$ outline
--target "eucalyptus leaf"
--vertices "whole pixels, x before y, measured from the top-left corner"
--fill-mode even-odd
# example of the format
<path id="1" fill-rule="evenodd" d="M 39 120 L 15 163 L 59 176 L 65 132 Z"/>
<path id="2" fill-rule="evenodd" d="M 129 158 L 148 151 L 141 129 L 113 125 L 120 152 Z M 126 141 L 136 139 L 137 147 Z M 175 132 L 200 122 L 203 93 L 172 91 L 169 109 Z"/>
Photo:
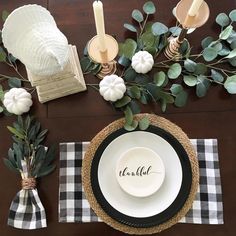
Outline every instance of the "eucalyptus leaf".
<path id="1" fill-rule="evenodd" d="M 232 32 L 233 28 L 233 27 L 234 26 L 230 25 L 222 31 L 219 36 L 220 39 L 224 40 L 228 39 Z"/>
<path id="2" fill-rule="evenodd" d="M 143 10 L 145 13 L 149 15 L 149 14 L 153 14 L 157 11 L 156 10 L 154 3 L 151 1 L 147 1 L 143 6 Z"/>
<path id="3" fill-rule="evenodd" d="M 235 49 L 231 51 L 229 55 L 224 58 L 229 58 L 230 59 L 236 57 L 236 49 Z"/>
<path id="4" fill-rule="evenodd" d="M 188 55 L 190 52 L 190 45 L 188 41 L 189 40 L 184 39 L 184 40 L 179 49 L 180 54 L 184 57 L 188 57 Z"/>
<path id="5" fill-rule="evenodd" d="M 149 96 L 145 95 L 145 93 L 141 93 L 140 102 L 145 105 L 148 104 L 148 97 Z"/>
<path id="6" fill-rule="evenodd" d="M 137 74 L 136 79 L 135 77 L 135 82 L 138 84 L 143 85 L 147 85 L 145 84 L 149 83 L 149 77 L 145 74 Z"/>
<path id="7" fill-rule="evenodd" d="M 149 127 L 150 123 L 149 119 L 147 118 L 149 117 L 146 117 L 142 118 L 139 122 L 139 129 L 141 130 L 145 130 Z"/>
<path id="8" fill-rule="evenodd" d="M 206 94 L 209 88 L 210 84 L 209 80 L 207 80 L 205 76 L 198 76 L 197 79 L 198 81 L 197 82 L 196 91 L 196 95 L 199 97 L 204 97 Z"/>
<path id="9" fill-rule="evenodd" d="M 193 61 L 189 59 L 188 59 L 184 61 L 184 68 L 189 72 L 194 72 L 196 68 L 196 63 Z"/>
<path id="10" fill-rule="evenodd" d="M 140 90 L 138 86 L 134 85 L 135 86 L 131 86 L 129 89 L 130 94 L 132 98 L 140 99 L 141 95 L 141 94 Z"/>
<path id="11" fill-rule="evenodd" d="M 127 96 L 125 96 L 119 100 L 114 103 L 116 104 L 114 104 L 116 108 L 120 108 L 125 106 L 131 102 L 131 98 Z"/>
<path id="12" fill-rule="evenodd" d="M 224 78 L 221 73 L 220 73 L 213 69 L 211 69 L 211 75 L 212 79 L 216 82 L 223 82 L 224 80 Z"/>
<path id="13" fill-rule="evenodd" d="M 20 88 L 22 84 L 21 80 L 15 77 L 12 77 L 8 79 L 8 84 L 10 88 Z"/>
<path id="14" fill-rule="evenodd" d="M 168 27 L 164 25 L 165 24 L 159 22 L 155 22 L 152 26 L 152 31 L 153 35 L 158 36 L 162 35 L 168 32 Z"/>
<path id="15" fill-rule="evenodd" d="M 141 39 L 143 43 L 144 46 L 152 46 L 156 44 L 154 44 L 155 42 L 155 36 L 150 32 L 145 32 L 141 37 Z"/>
<path id="16" fill-rule="evenodd" d="M 159 98 L 165 102 L 166 103 L 174 103 L 174 99 L 172 95 L 169 93 L 162 91 L 160 91 L 159 94 Z"/>
<path id="17" fill-rule="evenodd" d="M 133 123 L 131 125 L 127 124 L 124 125 L 125 130 L 130 131 L 131 131 L 135 130 L 138 126 L 138 121 L 134 120 L 133 119 Z"/>
<path id="18" fill-rule="evenodd" d="M 225 89 L 229 92 L 228 93 L 232 94 L 236 94 L 236 75 L 235 75 L 228 77 L 225 82 L 224 85 Z"/>
<path id="19" fill-rule="evenodd" d="M 169 28 L 169 30 L 172 34 L 174 37 L 179 36 L 182 30 L 180 27 L 176 26 Z"/>
<path id="20" fill-rule="evenodd" d="M 230 45 L 235 39 L 236 37 L 236 33 L 233 29 L 230 35 L 227 39 L 227 41 Z"/>
<path id="21" fill-rule="evenodd" d="M 139 104 L 134 100 L 132 100 L 129 104 L 129 106 L 131 109 L 133 113 L 133 114 L 137 114 L 141 112 L 141 110 Z"/>
<path id="22" fill-rule="evenodd" d="M 196 66 L 194 73 L 197 75 L 203 75 L 207 73 L 207 66 L 205 64 L 201 63 L 197 63 Z"/>
<path id="23" fill-rule="evenodd" d="M 220 25 L 221 27 L 225 27 L 225 26 L 229 25 L 230 21 L 229 17 L 224 13 L 220 13 L 216 18 L 216 23 Z"/>
<path id="24" fill-rule="evenodd" d="M 4 102 L 3 101 L 4 99 L 4 95 L 5 93 L 2 88 L 0 84 L 0 101 Z"/>
<path id="25" fill-rule="evenodd" d="M 1 105 L 0 107 L 0 112 L 1 114 L 4 110 L 4 109 Z"/>
<path id="26" fill-rule="evenodd" d="M 222 50 L 223 46 L 220 42 L 215 44 L 211 47 L 214 48 L 217 52 L 217 53 Z"/>
<path id="27" fill-rule="evenodd" d="M 170 89 L 171 93 L 176 96 L 183 91 L 183 86 L 179 84 L 173 84 Z"/>
<path id="28" fill-rule="evenodd" d="M 180 64 L 179 63 L 175 63 L 173 64 L 172 64 L 168 70 L 167 75 L 168 73 L 168 77 L 171 79 L 175 79 L 178 78 L 182 71 L 182 68 Z"/>
<path id="29" fill-rule="evenodd" d="M 87 72 L 92 63 L 92 61 L 88 58 L 90 57 L 83 57 L 80 61 L 81 68 L 83 72 L 83 73 Z"/>
<path id="30" fill-rule="evenodd" d="M 214 40 L 213 37 L 209 36 L 205 38 L 204 38 L 201 43 L 202 48 L 204 49 L 208 47 Z"/>
<path id="31" fill-rule="evenodd" d="M 236 38 L 230 45 L 231 49 L 236 49 Z"/>
<path id="32" fill-rule="evenodd" d="M 0 49 L 0 62 L 5 62 L 7 57 L 7 56 L 5 52 L 1 46 Z"/>
<path id="33" fill-rule="evenodd" d="M 231 20 L 231 21 L 236 22 L 236 9 L 235 9 L 231 11 L 229 15 L 229 16 Z"/>
<path id="34" fill-rule="evenodd" d="M 144 19 L 143 15 L 139 10 L 135 9 L 136 10 L 133 10 L 132 14 L 132 18 L 138 22 L 141 23 Z"/>
<path id="35" fill-rule="evenodd" d="M 148 52 L 152 55 L 154 56 L 156 54 L 157 50 L 155 46 L 151 47 L 153 46 L 148 46 L 143 49 Z"/>
<path id="36" fill-rule="evenodd" d="M 126 58 L 125 56 L 121 56 L 118 60 L 118 63 L 124 67 L 129 67 L 131 63 L 130 59 Z"/>
<path id="37" fill-rule="evenodd" d="M 125 57 L 130 59 L 131 60 L 133 56 L 134 55 L 137 48 L 137 42 L 132 39 L 128 38 L 128 40 L 127 38 L 123 44 L 121 42 L 119 45 L 119 56 L 125 56 Z"/>
<path id="38" fill-rule="evenodd" d="M 129 82 L 134 81 L 137 75 L 137 74 L 133 68 L 131 67 L 127 69 L 124 74 L 124 80 Z"/>
<path id="39" fill-rule="evenodd" d="M 203 52 L 203 56 L 205 60 L 205 61 L 209 62 L 213 60 L 217 57 L 218 53 L 214 48 L 208 47 L 206 48 L 205 48 Z"/>
<path id="40" fill-rule="evenodd" d="M 97 75 L 101 70 L 102 69 L 102 65 L 97 63 L 95 64 L 94 65 L 94 66 L 91 71 L 93 75 Z"/>
<path id="41" fill-rule="evenodd" d="M 166 74 L 162 71 L 155 73 L 154 76 L 154 83 L 158 86 L 160 87 L 163 86 L 163 85 L 165 82 L 167 78 L 166 79 Z"/>
<path id="42" fill-rule="evenodd" d="M 222 49 L 218 52 L 218 55 L 223 56 L 227 56 L 230 52 L 231 51 L 229 47 L 224 44 L 223 45 Z"/>
<path id="43" fill-rule="evenodd" d="M 235 67 L 236 67 L 236 57 L 235 57 L 233 58 L 232 58 L 228 60 L 231 65 Z"/>
<path id="44" fill-rule="evenodd" d="M 9 12 L 5 10 L 3 10 L 2 15 L 2 19 L 4 23 L 7 18 L 9 14 Z"/>
<path id="45" fill-rule="evenodd" d="M 188 97 L 188 93 L 186 91 L 182 90 L 181 92 L 176 95 L 175 102 L 174 101 L 175 106 L 180 107 L 182 107 L 186 105 Z"/>
<path id="46" fill-rule="evenodd" d="M 124 28 L 128 29 L 129 31 L 137 33 L 137 29 L 136 29 L 134 25 L 133 27 L 133 25 L 128 23 L 124 23 Z"/>
<path id="47" fill-rule="evenodd" d="M 160 87 L 159 87 L 154 84 L 150 83 L 146 85 L 147 90 L 149 95 L 151 96 L 152 100 L 157 101 L 159 99 Z"/>
<path id="48" fill-rule="evenodd" d="M 197 78 L 195 76 L 191 75 L 185 75 L 183 79 L 185 84 L 191 87 L 195 86 L 197 83 Z"/>

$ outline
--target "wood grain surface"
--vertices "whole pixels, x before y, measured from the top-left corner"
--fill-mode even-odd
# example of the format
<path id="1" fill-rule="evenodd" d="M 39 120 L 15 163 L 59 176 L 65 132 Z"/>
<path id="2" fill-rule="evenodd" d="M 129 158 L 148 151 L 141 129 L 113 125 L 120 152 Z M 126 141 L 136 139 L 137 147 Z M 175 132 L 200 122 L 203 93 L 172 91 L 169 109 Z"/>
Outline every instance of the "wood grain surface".
<path id="1" fill-rule="evenodd" d="M 236 189 L 235 185 L 236 169 L 236 95 L 228 95 L 222 87 L 212 86 L 207 96 L 201 99 L 197 99 L 193 91 L 190 91 L 190 98 L 186 107 L 182 108 L 169 107 L 166 113 L 162 114 L 159 107 L 150 106 L 144 110 L 149 112 L 153 111 L 177 124 L 192 138 L 217 138 L 219 145 L 220 168 L 222 179 L 224 215 L 225 225 L 207 225 L 179 224 L 159 234 L 163 236 L 207 236 L 211 234 L 215 236 L 235 236 L 236 218 Z M 31 236 L 35 235 L 54 236 L 82 236 L 93 235 L 116 236 L 124 234 L 113 229 L 103 223 L 58 223 L 58 169 L 51 175 L 41 179 L 38 184 L 39 194 L 47 214 L 48 228 L 31 231 L 13 229 L 7 226 L 7 220 L 10 203 L 20 187 L 20 180 L 18 176 L 8 170 L 3 164 L 2 158 L 6 157 L 8 149 L 11 145 L 11 136 L 5 127 L 15 121 L 15 116 L 10 117 L 0 117 L 0 236 Z M 104 127 L 123 115 L 113 109 L 90 87 L 88 91 L 52 101 L 45 104 L 38 103 L 36 95 L 34 97 L 34 104 L 30 113 L 36 116 L 45 128 L 49 129 L 47 144 L 56 144 L 58 148 L 60 142 L 73 141 L 89 141 Z M 0 11 L 5 10 L 10 11 L 25 4 L 36 3 L 48 8 L 55 19 L 60 29 L 67 37 L 69 42 L 77 46 L 78 51 L 81 57 L 83 49 L 89 39 L 95 35 L 95 28 L 92 7 L 93 0 L 20 0 L 0 0 Z M 134 8 L 141 9 L 145 0 L 103 0 L 105 13 L 106 29 L 107 33 L 115 35 L 118 41 L 133 35 L 126 32 L 123 27 L 123 22 L 131 22 L 131 13 Z M 216 15 L 221 12 L 228 12 L 236 7 L 236 0 L 217 1 L 207 0 L 212 14 L 206 25 L 197 30 L 188 37 L 194 52 L 199 52 L 201 39 L 208 35 L 216 36 L 219 29 L 214 22 Z M 157 7 L 157 12 L 153 19 L 164 23 L 170 26 L 175 23 L 171 10 L 179 0 L 153 0 Z M 7 67 L 0 64 L 0 74 L 15 74 Z M 85 82 L 99 82 L 96 78 L 87 76 Z M 59 163 L 59 154 L 57 149 L 56 163 Z M 22 66 L 22 73 L 25 73 Z"/>

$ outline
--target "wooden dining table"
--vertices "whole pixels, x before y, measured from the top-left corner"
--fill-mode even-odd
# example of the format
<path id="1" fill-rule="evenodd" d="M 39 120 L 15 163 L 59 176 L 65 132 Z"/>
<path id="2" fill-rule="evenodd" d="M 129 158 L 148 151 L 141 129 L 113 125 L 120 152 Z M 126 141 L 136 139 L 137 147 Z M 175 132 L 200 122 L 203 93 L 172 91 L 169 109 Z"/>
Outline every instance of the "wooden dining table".
<path id="1" fill-rule="evenodd" d="M 11 202 L 15 195 L 20 189 L 20 176 L 8 170 L 3 163 L 3 158 L 7 157 L 7 153 L 12 144 L 11 135 L 6 127 L 15 121 L 16 116 L 7 117 L 0 115 L 0 236 L 7 236 L 43 236 L 84 236 L 91 235 L 116 236 L 125 234 L 110 227 L 104 223 L 58 223 L 59 166 L 59 142 L 89 141 L 102 129 L 116 119 L 122 117 L 122 113 L 115 110 L 93 88 L 88 87 L 87 91 L 51 101 L 40 105 L 36 94 L 33 95 L 33 106 L 30 111 L 41 123 L 43 127 L 49 129 L 46 145 L 56 144 L 57 150 L 55 161 L 58 167 L 52 174 L 39 180 L 37 187 L 41 200 L 46 210 L 48 226 L 45 228 L 31 231 L 15 229 L 7 226 L 8 213 Z M 170 105 L 164 114 L 158 105 L 146 106 L 143 111 L 148 112 L 153 112 L 170 120 L 182 128 L 190 138 L 218 138 L 218 148 L 223 197 L 224 224 L 220 225 L 190 224 L 179 223 L 159 234 L 163 236 L 207 236 L 211 235 L 218 236 L 235 236 L 236 218 L 236 189 L 235 185 L 236 175 L 236 95 L 229 95 L 222 86 L 213 85 L 206 96 L 200 99 L 196 97 L 194 89 L 189 89 L 189 99 L 185 107 L 179 108 Z M 0 0 L 0 11 L 6 10 L 10 12 L 16 8 L 26 4 L 38 4 L 48 9 L 55 19 L 59 28 L 66 36 L 70 44 L 76 45 L 79 55 L 83 57 L 83 49 L 88 41 L 96 34 L 92 5 L 93 0 L 10 0 Z M 133 35 L 124 29 L 122 24 L 132 22 L 131 15 L 133 9 L 142 9 L 145 0 L 118 0 L 103 0 L 105 18 L 106 32 L 115 36 L 119 42 Z M 187 36 L 193 51 L 197 53 L 201 51 L 201 40 L 207 36 L 217 37 L 221 28 L 215 22 L 216 16 L 222 12 L 228 13 L 236 7 L 236 0 L 215 1 L 207 0 L 210 10 L 210 18 L 206 24 Z M 153 0 L 157 8 L 152 20 L 162 22 L 169 26 L 174 26 L 176 21 L 171 11 L 179 0 Z M 14 76 L 15 72 L 7 65 L 0 63 L 0 73 Z M 91 75 L 85 75 L 86 83 L 99 83 L 98 79 Z M 20 71 L 26 76 L 24 67 L 20 65 Z"/>

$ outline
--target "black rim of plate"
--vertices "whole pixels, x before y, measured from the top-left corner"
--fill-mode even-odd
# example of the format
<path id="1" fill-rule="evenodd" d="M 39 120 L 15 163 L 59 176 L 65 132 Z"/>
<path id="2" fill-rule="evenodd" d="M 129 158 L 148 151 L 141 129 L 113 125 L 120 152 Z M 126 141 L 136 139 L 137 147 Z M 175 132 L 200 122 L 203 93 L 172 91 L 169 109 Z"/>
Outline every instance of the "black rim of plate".
<path id="1" fill-rule="evenodd" d="M 183 175 L 181 188 L 176 198 L 172 204 L 166 209 L 160 213 L 149 217 L 132 217 L 124 214 L 115 209 L 112 205 L 110 205 L 102 193 L 99 185 L 98 176 L 98 168 L 101 157 L 103 153 L 106 148 L 113 140 L 122 135 L 129 132 L 122 128 L 112 133 L 107 137 L 103 141 L 96 151 L 92 162 L 91 171 L 91 184 L 94 195 L 97 201 L 101 207 L 106 213 L 108 215 L 115 220 L 121 223 L 132 227 L 141 228 L 147 228 L 159 225 L 167 221 L 178 213 L 181 209 L 188 198 L 191 189 L 192 181 L 192 173 L 190 161 L 187 153 L 183 147 L 175 137 L 166 131 L 158 127 L 152 125 L 144 132 L 149 132 L 157 135 L 161 137 L 167 141 L 174 149 L 178 156 L 180 160 L 182 168 L 182 175 Z M 134 131 L 142 131 L 137 129 Z"/>

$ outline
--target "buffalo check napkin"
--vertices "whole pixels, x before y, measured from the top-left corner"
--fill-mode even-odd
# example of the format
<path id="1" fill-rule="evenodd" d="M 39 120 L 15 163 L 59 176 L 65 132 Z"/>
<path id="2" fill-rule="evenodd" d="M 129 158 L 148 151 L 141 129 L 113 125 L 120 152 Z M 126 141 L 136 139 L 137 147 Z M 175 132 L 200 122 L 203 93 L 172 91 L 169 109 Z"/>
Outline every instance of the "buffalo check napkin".
<path id="1" fill-rule="evenodd" d="M 15 228 L 32 230 L 35 229 L 43 228 L 47 227 L 46 216 L 45 210 L 43 205 L 42 204 L 40 199 L 36 188 L 32 188 L 34 189 L 23 189 L 18 192 L 12 202 L 10 208 L 8 219 L 8 225 L 13 227 Z M 26 163 L 23 159 L 21 163 L 23 171 L 23 174 L 27 179 L 28 175 L 26 164 Z"/>
<path id="2" fill-rule="evenodd" d="M 198 191 L 192 207 L 186 215 L 180 222 L 183 223 L 208 224 L 223 224 L 223 214 L 222 193 L 221 186 L 219 165 L 217 145 L 217 139 L 191 139 L 192 144 L 196 149 L 198 156 L 200 171 L 200 183 Z M 101 221 L 92 210 L 84 194 L 83 187 L 81 181 L 81 172 L 82 160 L 89 142 L 75 142 L 71 143 L 60 143 L 60 176 L 59 199 L 59 222 L 96 222 Z"/>

